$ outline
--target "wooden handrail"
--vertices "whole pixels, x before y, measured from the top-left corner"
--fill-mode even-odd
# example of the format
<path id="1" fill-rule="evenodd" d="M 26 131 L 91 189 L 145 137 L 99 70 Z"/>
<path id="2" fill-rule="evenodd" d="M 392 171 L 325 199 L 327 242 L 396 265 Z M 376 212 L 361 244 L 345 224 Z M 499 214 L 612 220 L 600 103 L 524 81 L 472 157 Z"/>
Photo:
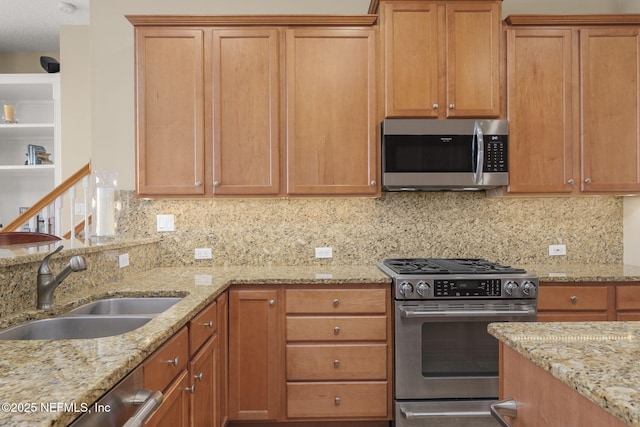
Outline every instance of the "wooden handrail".
<path id="1" fill-rule="evenodd" d="M 32 206 L 3 228 L 0 231 L 1 232 L 10 232 L 14 231 L 43 209 L 53 203 L 57 198 L 61 196 L 78 183 L 83 178 L 91 173 L 91 163 L 89 162 L 84 166 L 64 181 Z"/>

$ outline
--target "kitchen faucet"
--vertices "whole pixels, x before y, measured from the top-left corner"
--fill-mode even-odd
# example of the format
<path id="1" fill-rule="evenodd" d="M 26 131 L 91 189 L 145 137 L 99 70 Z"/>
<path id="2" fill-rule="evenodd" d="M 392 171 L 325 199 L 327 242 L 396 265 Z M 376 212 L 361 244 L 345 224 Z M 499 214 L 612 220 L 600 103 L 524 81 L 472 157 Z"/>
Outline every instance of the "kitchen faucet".
<path id="1" fill-rule="evenodd" d="M 73 256 L 65 267 L 54 277 L 49 267 L 49 260 L 51 256 L 63 249 L 62 244 L 44 257 L 38 270 L 37 281 L 37 309 L 47 309 L 52 308 L 54 292 L 60 283 L 72 272 L 74 272 L 86 270 L 87 266 L 84 256 Z"/>

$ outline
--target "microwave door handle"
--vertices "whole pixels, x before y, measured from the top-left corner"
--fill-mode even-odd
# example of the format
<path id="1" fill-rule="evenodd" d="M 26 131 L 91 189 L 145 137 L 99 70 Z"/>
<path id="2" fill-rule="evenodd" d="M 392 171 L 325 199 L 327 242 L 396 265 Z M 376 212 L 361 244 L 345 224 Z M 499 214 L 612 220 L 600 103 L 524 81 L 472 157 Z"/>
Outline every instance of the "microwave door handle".
<path id="1" fill-rule="evenodd" d="M 473 153 L 475 157 L 474 162 L 475 160 L 474 181 L 475 184 L 480 184 L 483 178 L 484 160 L 484 138 L 482 129 L 479 122 L 475 120 L 474 127 L 473 139 L 472 143 L 474 148 Z"/>

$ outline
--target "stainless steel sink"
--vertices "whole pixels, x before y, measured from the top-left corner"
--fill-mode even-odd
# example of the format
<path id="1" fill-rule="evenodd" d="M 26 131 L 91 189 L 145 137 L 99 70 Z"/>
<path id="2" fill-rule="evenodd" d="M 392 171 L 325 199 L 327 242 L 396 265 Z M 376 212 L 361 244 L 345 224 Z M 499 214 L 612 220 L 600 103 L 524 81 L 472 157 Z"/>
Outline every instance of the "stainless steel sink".
<path id="1" fill-rule="evenodd" d="M 128 315 L 155 315 L 163 312 L 183 299 L 179 297 L 124 297 L 122 298 L 112 298 L 99 300 L 86 304 L 68 312 L 64 315 L 107 315 L 111 316 Z"/>
<path id="2" fill-rule="evenodd" d="M 61 317 L 32 321 L 4 330 L 0 332 L 0 340 L 50 340 L 73 339 L 86 339 L 106 337 L 123 334 L 135 330 L 152 320 L 152 316 L 94 316 Z"/>

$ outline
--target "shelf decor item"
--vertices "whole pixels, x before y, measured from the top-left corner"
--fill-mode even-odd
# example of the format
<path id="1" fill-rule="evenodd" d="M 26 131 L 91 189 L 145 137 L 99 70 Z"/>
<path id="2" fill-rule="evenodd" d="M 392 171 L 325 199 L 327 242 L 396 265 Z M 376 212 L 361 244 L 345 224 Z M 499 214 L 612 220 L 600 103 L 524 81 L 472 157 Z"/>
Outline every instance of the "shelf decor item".
<path id="1" fill-rule="evenodd" d="M 32 165 L 51 164 L 52 162 L 48 158 L 49 154 L 46 153 L 46 149 L 42 146 L 32 144 L 28 144 L 28 151 L 27 155 L 28 157 L 27 164 Z M 49 163 L 42 162 L 42 157 L 41 153 L 46 154 L 46 158 Z"/>
<path id="2" fill-rule="evenodd" d="M 7 124 L 16 124 L 17 122 L 15 112 L 15 104 L 11 103 L 7 101 L 0 101 L 3 107 L 2 112 L 2 123 Z"/>

